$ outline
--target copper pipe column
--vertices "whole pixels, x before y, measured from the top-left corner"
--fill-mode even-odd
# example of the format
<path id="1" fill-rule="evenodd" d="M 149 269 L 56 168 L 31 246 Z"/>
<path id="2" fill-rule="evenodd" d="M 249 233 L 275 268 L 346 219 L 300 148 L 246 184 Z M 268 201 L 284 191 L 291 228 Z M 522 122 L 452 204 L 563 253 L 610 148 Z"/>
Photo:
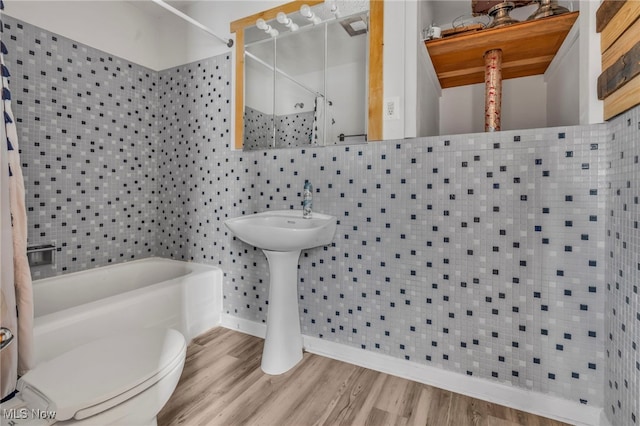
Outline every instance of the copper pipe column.
<path id="1" fill-rule="evenodd" d="M 502 49 L 493 49 L 484 53 L 485 67 L 485 132 L 501 131 L 502 70 Z"/>

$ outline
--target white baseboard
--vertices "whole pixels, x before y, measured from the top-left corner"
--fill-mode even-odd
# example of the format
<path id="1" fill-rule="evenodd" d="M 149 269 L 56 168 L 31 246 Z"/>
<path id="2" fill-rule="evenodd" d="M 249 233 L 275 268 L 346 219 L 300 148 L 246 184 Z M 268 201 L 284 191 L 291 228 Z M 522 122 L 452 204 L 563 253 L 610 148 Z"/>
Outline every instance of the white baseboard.
<path id="1" fill-rule="evenodd" d="M 303 343 L 305 351 L 418 382 L 530 413 L 577 425 L 592 426 L 610 426 L 601 408 L 588 406 L 564 399 L 491 381 L 420 364 L 413 362 L 309 336 L 303 335 Z M 235 317 L 227 314 L 222 314 L 221 326 L 255 336 L 264 338 L 266 333 L 266 325 L 252 321 Z"/>
<path id="2" fill-rule="evenodd" d="M 240 318 L 227 314 L 222 313 L 220 321 L 220 326 L 230 329 L 235 330 L 264 339 L 266 335 L 266 324 Z"/>

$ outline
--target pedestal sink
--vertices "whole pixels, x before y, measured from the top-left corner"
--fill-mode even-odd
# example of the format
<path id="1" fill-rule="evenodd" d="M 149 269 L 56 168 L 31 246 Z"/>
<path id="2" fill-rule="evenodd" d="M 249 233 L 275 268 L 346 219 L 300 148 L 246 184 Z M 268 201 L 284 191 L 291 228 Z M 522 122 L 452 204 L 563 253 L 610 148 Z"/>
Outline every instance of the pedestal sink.
<path id="1" fill-rule="evenodd" d="M 227 228 L 243 241 L 263 250 L 269 264 L 270 270 L 269 304 L 267 316 L 267 329 L 261 364 L 262 369 L 265 373 L 275 375 L 284 373 L 297 364 L 302 358 L 302 340 L 299 317 L 297 283 L 297 267 L 301 250 L 329 244 L 332 240 L 336 230 L 337 222 L 336 217 L 314 212 L 311 218 L 302 218 L 302 210 L 284 210 L 282 211 L 270 211 L 236 218 L 225 221 Z"/>

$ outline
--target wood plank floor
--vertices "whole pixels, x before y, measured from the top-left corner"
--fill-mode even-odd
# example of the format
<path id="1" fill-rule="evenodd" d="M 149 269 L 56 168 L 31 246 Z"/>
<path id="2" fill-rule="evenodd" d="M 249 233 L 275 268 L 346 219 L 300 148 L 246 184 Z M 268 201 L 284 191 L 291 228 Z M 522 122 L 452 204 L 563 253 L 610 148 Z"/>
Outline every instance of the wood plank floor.
<path id="1" fill-rule="evenodd" d="M 158 417 L 158 426 L 181 425 L 290 425 L 294 426 L 315 425 L 367 425 L 506 426 L 523 425 L 530 426 L 565 425 L 562 423 L 364 368 L 308 353 L 296 367 L 283 375 L 271 376 L 264 374 L 260 368 L 263 339 L 220 327 L 199 336 L 189 345 L 183 374 L 175 392 Z"/>

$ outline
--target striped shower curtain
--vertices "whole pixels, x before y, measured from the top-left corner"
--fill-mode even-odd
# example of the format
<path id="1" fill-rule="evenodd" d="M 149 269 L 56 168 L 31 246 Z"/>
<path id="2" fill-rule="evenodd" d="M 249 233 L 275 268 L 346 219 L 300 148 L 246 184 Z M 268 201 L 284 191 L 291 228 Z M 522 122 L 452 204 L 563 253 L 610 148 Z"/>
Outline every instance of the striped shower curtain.
<path id="1" fill-rule="evenodd" d="M 8 398 L 14 391 L 17 378 L 33 367 L 33 296 L 31 275 L 26 255 L 27 241 L 27 228 L 24 184 L 19 155 L 16 125 L 11 108 L 11 94 L 9 90 L 9 71 L 4 62 L 4 56 L 9 54 L 5 45 L 0 39 L 0 61 L 2 88 L 2 112 L 4 125 L 2 133 L 4 146 L 1 151 L 4 155 L 0 169 L 3 173 L 0 182 L 3 197 L 2 210 L 0 214 L 3 224 L 3 232 L 8 219 L 6 198 L 8 194 L 11 225 L 11 239 L 3 233 L 0 257 L 2 261 L 2 280 L 0 290 L 0 326 L 8 328 L 15 337 L 14 341 L 0 350 L 1 394 L 2 399 Z M 5 4 L 0 0 L 0 33 L 2 29 L 1 16 Z M 6 258 L 9 251 L 13 252 L 13 260 Z"/>

